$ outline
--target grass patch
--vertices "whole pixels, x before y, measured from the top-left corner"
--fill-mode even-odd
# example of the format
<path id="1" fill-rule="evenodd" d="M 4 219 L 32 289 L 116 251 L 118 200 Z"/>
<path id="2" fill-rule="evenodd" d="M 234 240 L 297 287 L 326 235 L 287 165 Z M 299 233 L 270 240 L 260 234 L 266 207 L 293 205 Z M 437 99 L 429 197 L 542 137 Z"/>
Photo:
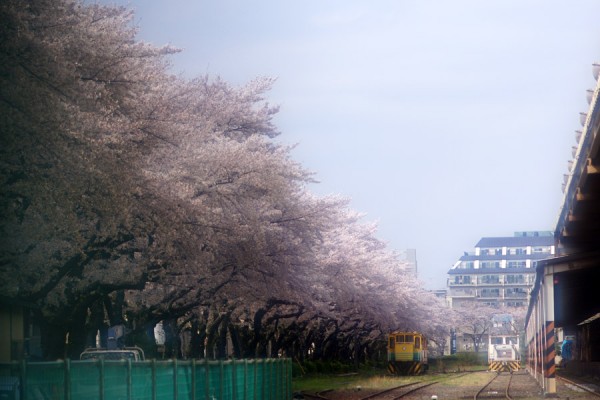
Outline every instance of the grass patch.
<path id="1" fill-rule="evenodd" d="M 294 379 L 292 383 L 293 391 L 302 391 L 317 392 L 329 389 L 341 390 L 342 389 L 353 389 L 357 387 L 364 389 L 384 389 L 419 380 L 422 380 L 422 377 L 412 377 L 376 376 L 367 376 L 360 374 L 350 376 L 328 375 L 312 375 Z"/>
<path id="2" fill-rule="evenodd" d="M 431 379 L 428 375 L 414 376 L 394 376 L 389 374 L 386 369 L 380 368 L 369 368 L 350 374 L 309 374 L 299 377 L 294 377 L 292 381 L 292 387 L 294 392 L 301 391 L 317 392 L 329 389 L 341 390 L 346 389 L 354 389 L 359 386 L 362 389 L 385 389 L 417 381 L 421 381 Z"/>
<path id="3" fill-rule="evenodd" d="M 474 374 L 468 374 L 464 376 L 455 379 L 451 379 L 444 382 L 445 386 L 456 386 L 460 387 L 469 386 L 482 386 L 488 382 L 492 377 L 491 372 L 490 374 L 486 373 L 478 373 Z M 484 372 L 483 370 L 479 372 Z"/>
<path id="4" fill-rule="evenodd" d="M 429 360 L 429 373 L 417 376 L 393 376 L 388 373 L 386 364 L 364 366 L 358 371 L 354 371 L 353 366 L 337 362 L 305 362 L 301 369 L 298 363 L 294 363 L 293 372 L 292 387 L 294 392 L 300 391 L 317 392 L 330 389 L 340 390 L 347 389 L 355 389 L 358 385 L 363 389 L 377 389 L 381 390 L 392 387 L 417 381 L 428 381 L 436 378 L 433 374 L 462 371 L 478 371 L 487 369 L 487 354 L 480 355 L 472 353 L 463 353 Z M 467 377 L 458 379 L 482 379 L 484 378 Z"/>
<path id="5" fill-rule="evenodd" d="M 432 358 L 429 359 L 429 370 L 432 372 L 444 373 L 445 372 L 470 371 L 487 369 L 487 353 L 459 353 L 454 355 Z"/>

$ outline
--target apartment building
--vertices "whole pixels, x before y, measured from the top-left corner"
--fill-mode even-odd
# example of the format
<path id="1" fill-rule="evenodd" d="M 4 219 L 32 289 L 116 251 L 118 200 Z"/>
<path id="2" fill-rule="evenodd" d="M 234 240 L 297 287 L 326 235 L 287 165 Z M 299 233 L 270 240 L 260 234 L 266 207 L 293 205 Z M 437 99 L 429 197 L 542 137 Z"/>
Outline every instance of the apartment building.
<path id="1" fill-rule="evenodd" d="M 529 292 L 535 283 L 535 267 L 538 260 L 550 258 L 555 255 L 555 243 L 553 233 L 549 231 L 533 231 L 529 232 L 515 232 L 514 236 L 508 237 L 482 237 L 475 246 L 474 252 L 465 252 L 448 272 L 448 299 L 453 308 L 465 302 L 478 302 L 493 306 L 526 306 Z"/>

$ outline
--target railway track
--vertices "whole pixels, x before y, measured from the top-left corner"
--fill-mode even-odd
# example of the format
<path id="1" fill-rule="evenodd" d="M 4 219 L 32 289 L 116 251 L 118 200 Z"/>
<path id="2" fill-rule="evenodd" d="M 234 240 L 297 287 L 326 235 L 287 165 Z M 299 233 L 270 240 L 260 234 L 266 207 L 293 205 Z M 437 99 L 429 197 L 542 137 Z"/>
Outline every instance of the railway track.
<path id="1" fill-rule="evenodd" d="M 558 379 L 562 381 L 566 384 L 571 385 L 592 395 L 596 397 L 600 397 L 600 393 L 596 390 L 589 387 L 589 386 L 582 382 L 577 382 L 562 376 L 557 376 L 557 380 Z"/>
<path id="2" fill-rule="evenodd" d="M 512 400 L 512 398 L 510 395 L 510 386 L 512 381 L 513 375 L 512 373 L 504 372 L 500 372 L 495 375 L 490 379 L 488 383 L 483 386 L 473 397 L 474 400 L 491 399 L 497 399 L 502 398 Z"/>
<path id="3" fill-rule="evenodd" d="M 299 398 L 297 399 L 301 399 L 308 400 L 306 399 L 315 400 L 328 400 L 330 399 L 322 394 L 323 392 L 316 393 L 302 392 L 302 394 L 297 397 L 294 397 L 294 399 Z"/>
<path id="4" fill-rule="evenodd" d="M 438 381 L 429 382 L 425 383 L 420 381 L 401 385 L 386 389 L 360 398 L 360 400 L 391 400 L 400 399 L 410 394 L 440 382 Z M 303 399 L 328 400 L 327 394 L 331 390 L 327 390 L 316 393 L 303 393 Z"/>
<path id="5" fill-rule="evenodd" d="M 404 384 L 383 390 L 360 397 L 352 397 L 353 399 L 364 400 L 395 400 L 404 398 L 409 395 L 439 383 L 462 377 L 471 373 L 467 372 L 449 377 L 445 377 L 426 382 L 424 381 L 420 381 Z M 312 399 L 327 400 L 329 399 L 328 394 L 334 391 L 331 390 L 326 390 L 316 393 L 311 393 L 303 392 L 304 399 Z"/>
<path id="6" fill-rule="evenodd" d="M 360 400 L 397 400 L 439 383 L 448 381 L 459 378 L 472 373 L 471 371 L 452 376 L 440 378 L 429 382 L 414 382 L 410 384 L 403 385 L 389 389 L 361 398 Z"/>
<path id="7" fill-rule="evenodd" d="M 361 398 L 360 400 L 370 400 L 374 399 L 379 400 L 391 400 L 400 399 L 410 394 L 427 387 L 434 385 L 439 382 L 434 382 L 425 383 L 421 382 L 415 382 L 408 384 L 402 385 L 381 391 Z"/>
<path id="8" fill-rule="evenodd" d="M 506 372 L 501 373 L 482 371 L 464 373 L 441 376 L 430 376 L 418 381 L 375 392 L 371 390 L 363 392 L 359 390 L 349 391 L 347 389 L 326 391 L 311 395 L 306 395 L 305 399 L 337 400 L 341 399 L 364 400 L 385 400 L 434 398 L 439 395 L 439 399 L 472 399 L 476 400 L 499 399 L 542 398 L 543 393 L 537 382 L 525 370 L 512 373 Z"/>
<path id="9" fill-rule="evenodd" d="M 319 400 L 329 400 L 329 398 L 325 395 L 333 390 L 330 389 L 328 390 L 321 391 L 316 393 L 302 392 L 302 397 L 298 397 L 302 399 Z"/>

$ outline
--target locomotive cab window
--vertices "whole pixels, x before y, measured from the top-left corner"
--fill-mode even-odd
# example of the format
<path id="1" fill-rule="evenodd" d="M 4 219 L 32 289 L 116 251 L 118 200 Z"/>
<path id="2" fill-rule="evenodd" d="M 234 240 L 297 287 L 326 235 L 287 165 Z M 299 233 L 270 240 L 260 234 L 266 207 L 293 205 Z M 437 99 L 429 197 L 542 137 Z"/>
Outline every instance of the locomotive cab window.
<path id="1" fill-rule="evenodd" d="M 406 335 L 405 342 L 408 343 L 413 343 L 414 339 L 414 336 L 412 335 Z"/>
<path id="2" fill-rule="evenodd" d="M 390 336 L 389 341 L 389 346 L 390 348 L 394 348 L 395 344 L 395 338 L 392 336 Z"/>
<path id="3" fill-rule="evenodd" d="M 415 348 L 419 349 L 421 345 L 421 342 L 420 337 L 415 337 Z"/>
<path id="4" fill-rule="evenodd" d="M 405 339 L 404 341 L 404 335 L 398 335 L 396 338 L 397 343 L 404 343 Z"/>

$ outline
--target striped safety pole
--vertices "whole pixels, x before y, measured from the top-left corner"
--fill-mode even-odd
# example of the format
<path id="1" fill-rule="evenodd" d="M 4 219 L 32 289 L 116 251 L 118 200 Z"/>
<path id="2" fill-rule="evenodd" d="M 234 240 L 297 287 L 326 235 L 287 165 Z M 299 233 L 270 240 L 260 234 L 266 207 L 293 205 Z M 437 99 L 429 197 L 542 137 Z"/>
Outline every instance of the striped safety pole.
<path id="1" fill-rule="evenodd" d="M 545 362 L 544 371 L 545 378 L 555 378 L 556 373 L 555 366 L 555 344 L 554 325 L 554 321 L 546 321 L 545 331 L 546 343 L 544 362 Z"/>
<path id="2" fill-rule="evenodd" d="M 556 395 L 556 388 L 555 353 L 554 320 L 555 320 L 554 311 L 554 272 L 545 270 L 543 289 L 544 295 L 544 317 L 542 321 L 545 321 L 544 330 L 544 342 L 545 346 L 543 350 L 543 357 L 544 385 L 545 395 Z"/>

